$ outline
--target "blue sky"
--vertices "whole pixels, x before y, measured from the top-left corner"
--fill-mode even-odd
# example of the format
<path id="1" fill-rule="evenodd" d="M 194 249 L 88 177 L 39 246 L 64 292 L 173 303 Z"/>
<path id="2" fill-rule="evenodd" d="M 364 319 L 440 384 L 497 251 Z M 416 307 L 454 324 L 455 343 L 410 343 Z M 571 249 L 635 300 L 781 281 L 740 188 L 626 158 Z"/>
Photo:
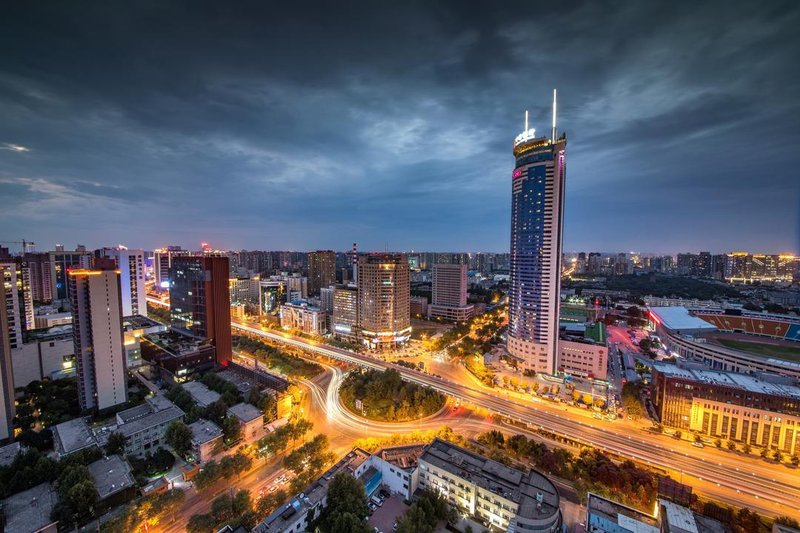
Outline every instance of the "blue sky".
<path id="1" fill-rule="evenodd" d="M 585 250 L 798 252 L 800 140 L 799 6 L 793 2 L 730 3 L 567 2 L 546 7 L 531 2 L 490 4 L 463 2 L 376 3 L 142 2 L 63 3 L 59 2 L 14 2 L 0 20 L 0 217 L 0 240 L 34 239 L 42 250 L 56 243 L 142 247 L 207 242 L 227 249 L 345 249 L 356 240 L 362 249 L 506 251 L 509 241 L 511 141 L 522 129 L 524 110 L 530 110 L 532 127 L 547 132 L 552 88 L 559 87 L 560 127 L 569 135 L 565 250 Z"/>

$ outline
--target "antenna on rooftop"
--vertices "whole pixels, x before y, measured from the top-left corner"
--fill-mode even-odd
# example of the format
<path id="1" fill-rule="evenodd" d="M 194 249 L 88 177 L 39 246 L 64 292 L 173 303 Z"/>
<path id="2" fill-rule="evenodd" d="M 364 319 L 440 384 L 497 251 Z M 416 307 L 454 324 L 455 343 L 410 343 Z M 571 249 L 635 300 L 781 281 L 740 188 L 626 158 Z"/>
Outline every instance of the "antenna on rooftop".
<path id="1" fill-rule="evenodd" d="M 525 117 L 524 130 L 522 131 L 527 132 L 528 130 L 528 110 L 526 110 L 525 113 Z"/>
<path id="2" fill-rule="evenodd" d="M 557 107 L 557 92 L 555 88 L 553 90 L 553 97 L 552 120 L 552 136 L 551 140 L 553 143 L 556 141 L 557 127 L 556 129 Z M 527 123 L 527 117 L 526 120 Z"/>

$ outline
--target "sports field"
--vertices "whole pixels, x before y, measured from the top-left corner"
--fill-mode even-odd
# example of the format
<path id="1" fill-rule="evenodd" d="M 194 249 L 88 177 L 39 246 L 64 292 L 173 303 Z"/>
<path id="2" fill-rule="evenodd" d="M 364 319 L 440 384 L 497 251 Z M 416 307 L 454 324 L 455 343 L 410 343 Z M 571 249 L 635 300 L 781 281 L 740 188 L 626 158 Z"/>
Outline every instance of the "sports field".
<path id="1" fill-rule="evenodd" d="M 767 357 L 771 357 L 800 362 L 800 347 L 796 347 L 768 344 L 721 338 L 717 337 L 715 341 L 726 347 L 753 353 Z"/>

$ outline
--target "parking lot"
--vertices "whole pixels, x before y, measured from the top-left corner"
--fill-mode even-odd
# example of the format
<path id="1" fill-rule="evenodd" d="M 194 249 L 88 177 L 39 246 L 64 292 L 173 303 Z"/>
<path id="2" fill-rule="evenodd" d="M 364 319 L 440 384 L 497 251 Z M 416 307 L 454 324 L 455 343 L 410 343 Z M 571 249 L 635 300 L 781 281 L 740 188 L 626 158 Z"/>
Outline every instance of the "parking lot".
<path id="1" fill-rule="evenodd" d="M 391 533 L 393 530 L 393 526 L 397 521 L 406 511 L 408 507 L 400 496 L 391 496 L 384 500 L 383 504 L 375 510 L 368 520 L 369 526 L 375 528 L 382 533 Z"/>

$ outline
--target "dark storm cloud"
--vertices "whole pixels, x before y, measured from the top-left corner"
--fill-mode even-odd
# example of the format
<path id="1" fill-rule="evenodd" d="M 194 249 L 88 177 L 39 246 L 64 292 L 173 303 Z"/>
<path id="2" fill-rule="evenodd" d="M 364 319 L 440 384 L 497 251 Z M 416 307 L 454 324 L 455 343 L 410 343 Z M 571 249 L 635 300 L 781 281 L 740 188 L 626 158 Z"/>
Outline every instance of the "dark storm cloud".
<path id="1" fill-rule="evenodd" d="M 596 2 L 543 5 L 529 3 L 339 3 L 190 2 L 18 3 L 6 6 L 0 29 L 0 191 L 4 200 L 0 220 L 5 238 L 98 245 L 121 243 L 143 247 L 208 240 L 224 248 L 345 248 L 354 240 L 365 248 L 505 250 L 508 243 L 510 147 L 527 107 L 539 132 L 548 132 L 550 90 L 560 88 L 560 124 L 570 138 L 565 248 L 658 251 L 747 248 L 760 251 L 797 250 L 799 88 L 797 28 L 800 10 L 792 3 L 694 3 Z"/>

